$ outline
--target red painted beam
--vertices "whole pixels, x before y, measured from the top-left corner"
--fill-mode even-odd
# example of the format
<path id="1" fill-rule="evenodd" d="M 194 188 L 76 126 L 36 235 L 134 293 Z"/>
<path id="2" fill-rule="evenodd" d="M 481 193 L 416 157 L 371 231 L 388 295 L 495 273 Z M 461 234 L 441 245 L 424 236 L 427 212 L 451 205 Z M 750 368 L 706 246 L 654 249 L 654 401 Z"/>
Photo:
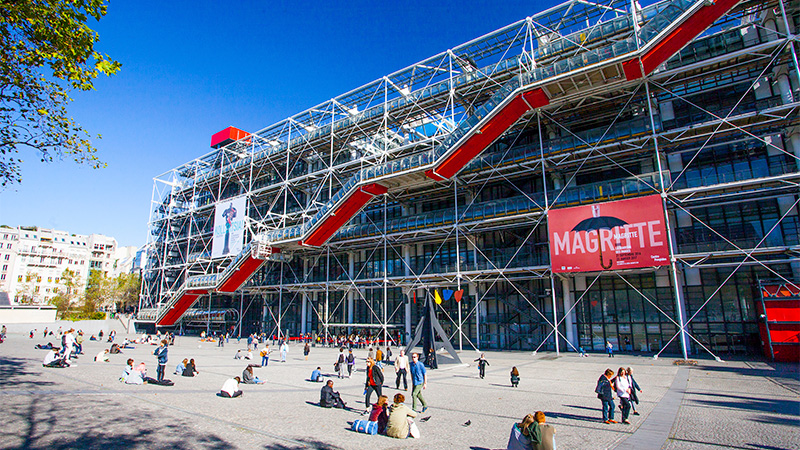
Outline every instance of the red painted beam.
<path id="1" fill-rule="evenodd" d="M 483 151 L 505 132 L 524 114 L 532 108 L 538 108 L 549 104 L 549 99 L 542 89 L 538 89 L 518 95 L 468 139 L 447 158 L 432 171 L 425 172 L 429 177 L 438 181 L 451 178 L 477 155 Z"/>
<path id="2" fill-rule="evenodd" d="M 386 194 L 389 191 L 386 187 L 377 183 L 372 183 L 359 188 L 361 190 L 374 196 Z"/>
<path id="3" fill-rule="evenodd" d="M 360 210 L 373 196 L 361 190 L 357 190 L 341 205 L 337 208 L 335 212 L 326 219 L 307 239 L 302 242 L 306 245 L 319 246 L 325 242 Z"/>
<path id="4" fill-rule="evenodd" d="M 265 260 L 253 258 L 251 257 L 242 262 L 239 268 L 233 272 L 225 282 L 216 290 L 227 293 L 234 292 L 245 283 L 247 279 L 264 264 Z"/>
<path id="5" fill-rule="evenodd" d="M 771 300 L 764 299 L 766 307 L 766 313 L 768 320 L 782 322 L 796 322 L 800 323 L 800 300 Z"/>
<path id="6" fill-rule="evenodd" d="M 377 183 L 372 183 L 361 187 L 357 190 L 338 207 L 332 214 L 328 216 L 318 228 L 305 240 L 300 242 L 304 245 L 317 246 L 322 245 L 357 213 L 375 196 L 382 195 L 389 191 L 386 187 Z"/>
<path id="7" fill-rule="evenodd" d="M 195 294 L 184 293 L 162 319 L 155 324 L 158 326 L 173 326 L 182 316 L 195 302 L 199 295 Z"/>
<path id="8" fill-rule="evenodd" d="M 714 0 L 713 2 L 702 7 L 638 59 L 629 60 L 623 63 L 623 70 L 628 80 L 634 80 L 650 74 L 659 66 L 679 51 L 686 45 L 739 3 L 740 0 Z"/>

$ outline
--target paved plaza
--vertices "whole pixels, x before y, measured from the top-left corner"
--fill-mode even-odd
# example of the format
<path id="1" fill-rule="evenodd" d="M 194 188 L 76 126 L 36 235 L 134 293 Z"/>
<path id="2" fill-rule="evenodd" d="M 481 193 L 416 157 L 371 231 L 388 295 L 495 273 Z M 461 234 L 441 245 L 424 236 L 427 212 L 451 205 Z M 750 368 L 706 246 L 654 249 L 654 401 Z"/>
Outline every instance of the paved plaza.
<path id="1" fill-rule="evenodd" d="M 672 358 L 619 355 L 612 360 L 601 354 L 583 358 L 568 354 L 507 352 L 486 354 L 490 364 L 485 379 L 479 379 L 473 351 L 461 353 L 464 365 L 446 365 L 429 373 L 429 385 L 424 394 L 431 408 L 420 417 L 431 417 L 419 426 L 423 438 L 404 440 L 360 434 L 348 430 L 352 420 L 365 418 L 359 412 L 320 408 L 312 404 L 318 401 L 321 384 L 306 381 L 314 367 L 321 366 L 324 373 L 332 373 L 337 350 L 315 347 L 305 362 L 300 344 L 291 346 L 287 363 L 280 363 L 275 351 L 268 367 L 254 369 L 257 376 L 268 381 L 263 385 L 241 385 L 244 395 L 233 400 L 215 396 L 226 379 L 240 374 L 248 362 L 232 359 L 236 349 L 247 346 L 232 339 L 223 349 L 192 337 L 178 337 L 169 354 L 168 377 L 176 383 L 173 387 L 124 385 L 117 380 L 128 357 L 147 363 L 149 375 L 155 376 L 154 346 L 145 345 L 112 356 L 109 363 L 94 363 L 91 358 L 109 344 L 86 341 L 84 354 L 71 369 L 44 369 L 40 363 L 46 352 L 32 347 L 44 340 L 13 333 L 0 347 L 0 397 L 4 413 L 0 436 L 0 449 L 212 448 L 271 449 L 319 448 L 342 449 L 504 449 L 513 423 L 528 413 L 543 410 L 556 429 L 558 449 L 625 449 L 629 448 L 704 449 L 718 448 L 787 450 L 800 448 L 800 384 L 797 366 L 757 362 L 700 360 L 697 367 L 675 366 Z M 600 403 L 594 392 L 596 380 L 605 368 L 632 367 L 642 390 L 639 416 L 631 416 L 632 425 L 607 425 L 600 422 Z M 335 379 L 335 386 L 349 406 L 363 409 L 365 350 L 356 350 L 359 370 L 349 379 Z M 195 358 L 200 375 L 192 379 L 170 374 L 182 358 Z M 522 378 L 519 388 L 510 388 L 509 373 L 512 366 L 518 367 Z M 393 368 L 388 366 L 384 394 L 395 395 Z"/>

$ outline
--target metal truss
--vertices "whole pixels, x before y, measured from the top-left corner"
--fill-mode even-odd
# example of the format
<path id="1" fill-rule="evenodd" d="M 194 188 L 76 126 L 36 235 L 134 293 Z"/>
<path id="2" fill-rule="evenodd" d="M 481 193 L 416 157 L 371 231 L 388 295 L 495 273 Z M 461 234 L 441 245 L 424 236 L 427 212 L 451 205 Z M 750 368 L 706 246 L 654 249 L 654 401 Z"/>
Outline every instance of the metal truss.
<path id="1" fill-rule="evenodd" d="M 773 138 L 797 133 L 798 91 L 798 60 L 786 8 L 797 6 L 780 0 L 765 2 L 742 2 L 656 71 L 635 81 L 620 80 L 621 69 L 605 70 L 599 76 L 563 77 L 546 87 L 552 104 L 525 114 L 497 141 L 450 180 L 434 183 L 416 176 L 399 177 L 377 205 L 368 206 L 321 248 L 292 245 L 290 261 L 268 263 L 239 294 L 265 302 L 264 323 L 282 336 L 288 315 L 302 303 L 301 329 L 307 332 L 308 316 L 314 317 L 326 339 L 333 329 L 373 326 L 389 341 L 389 329 L 411 325 L 412 297 L 432 294 L 431 288 L 467 288 L 475 302 L 465 311 L 443 306 L 436 308 L 453 327 L 451 338 L 476 350 L 481 347 L 481 306 L 490 301 L 520 309 L 496 295 L 489 301 L 492 289 L 502 283 L 522 299 L 541 330 L 535 352 L 546 345 L 559 353 L 562 345 L 577 351 L 577 339 L 568 329 L 581 302 L 601 277 L 619 278 L 678 330 L 656 354 L 656 358 L 676 339 L 686 359 L 690 341 L 715 357 L 711 349 L 690 333 L 689 325 L 741 267 L 755 264 L 788 283 L 772 266 L 800 261 L 798 246 L 764 247 L 767 237 L 797 208 L 800 176 L 797 166 L 766 175 L 687 187 L 686 178 L 708 151 L 729 142 L 757 143 L 797 164 L 799 148 L 790 151 Z M 570 1 L 381 78 L 247 136 L 155 178 L 148 241 L 148 264 L 143 281 L 141 308 L 156 308 L 191 275 L 220 272 L 232 259 L 210 259 L 214 203 L 244 194 L 249 200 L 246 239 L 310 222 L 357 171 L 434 150 L 512 78 L 557 65 L 580 55 L 633 37 L 637 47 L 646 45 L 647 21 L 670 6 L 670 0 L 632 9 L 630 1 Z M 565 278 L 550 271 L 546 233 L 547 215 L 553 208 L 660 193 L 668 226 L 671 261 L 668 268 L 675 305 L 673 316 L 628 279 L 631 274 L 652 273 L 654 269 L 586 274 L 587 286 L 575 301 L 566 301 Z M 793 199 L 761 240 L 749 248 L 692 212 L 698 207 L 781 196 Z M 687 316 L 682 279 L 684 270 L 726 266 L 734 269 L 695 312 Z M 681 253 L 678 247 L 676 213 L 701 226 L 732 248 L 712 253 Z M 695 100 L 699 93 L 710 93 L 736 88 L 736 103 L 711 106 Z M 763 79 L 781 79 L 791 92 L 763 97 Z M 668 118 L 664 105 L 679 104 L 691 118 L 682 125 Z M 488 236 L 511 236 L 515 241 L 499 251 L 484 244 Z M 617 174 L 615 179 L 587 183 L 582 181 L 606 172 Z M 403 300 L 389 305 L 388 290 L 402 290 Z M 684 153 L 693 155 L 676 170 L 668 166 Z M 360 322 L 352 319 L 356 301 L 366 309 Z M 541 291 L 535 294 L 522 285 L 533 279 Z M 381 292 L 382 302 L 364 294 L 367 290 Z"/>

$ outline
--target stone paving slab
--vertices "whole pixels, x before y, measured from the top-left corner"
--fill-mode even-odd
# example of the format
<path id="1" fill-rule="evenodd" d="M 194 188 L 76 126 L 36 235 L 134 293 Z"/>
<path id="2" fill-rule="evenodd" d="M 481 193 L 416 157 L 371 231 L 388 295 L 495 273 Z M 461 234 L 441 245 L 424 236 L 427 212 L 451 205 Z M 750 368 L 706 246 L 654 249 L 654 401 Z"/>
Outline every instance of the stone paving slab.
<path id="1" fill-rule="evenodd" d="M 256 375 L 267 379 L 265 386 L 243 385 L 244 397 L 226 400 L 215 395 L 226 378 L 240 374 L 247 362 L 233 360 L 233 353 L 246 345 L 232 340 L 224 349 L 189 337 L 180 337 L 170 351 L 169 374 L 182 358 L 195 358 L 201 375 L 192 379 L 169 375 L 175 382 L 175 387 L 125 385 L 117 381 L 127 357 L 146 362 L 152 375 L 156 369 L 152 346 L 140 346 L 121 355 L 111 355 L 111 363 L 95 363 L 90 360 L 107 343 L 85 342 L 85 354 L 73 368 L 48 370 L 40 366 L 45 352 L 32 347 L 41 341 L 14 333 L 0 348 L 0 397 L 6 413 L 4 426 L 0 427 L 0 449 L 125 448 L 258 448 L 281 449 L 307 448 L 356 449 L 375 447 L 390 449 L 504 449 L 512 425 L 526 414 L 542 409 L 556 429 L 559 449 L 612 449 L 637 430 L 673 383 L 678 368 L 669 360 L 623 355 L 610 359 L 596 354 L 584 359 L 570 353 L 559 358 L 547 353 L 487 352 L 489 363 L 485 380 L 479 379 L 473 359 L 478 358 L 476 352 L 462 352 L 462 360 L 470 363 L 429 372 L 429 388 L 424 392 L 430 406 L 430 420 L 420 424 L 421 440 L 402 440 L 358 434 L 348 430 L 351 420 L 363 418 L 358 412 L 321 409 L 311 403 L 318 401 L 320 385 L 306 381 L 312 369 L 320 365 L 324 372 L 331 372 L 337 350 L 314 347 L 308 361 L 303 359 L 301 347 L 293 344 L 286 364 L 272 359 L 268 367 L 255 369 Z M 632 366 L 644 391 L 639 409 L 642 415 L 632 417 L 632 426 L 607 425 L 600 422 L 600 404 L 593 391 L 597 378 L 606 367 L 616 368 Z M 356 350 L 359 369 L 351 379 L 333 380 L 349 406 L 363 408 L 363 367 L 366 350 Z M 510 388 L 509 370 L 516 365 L 522 375 L 519 389 Z M 393 370 L 389 366 L 383 393 L 395 395 Z M 721 380 L 721 390 L 736 382 L 736 370 L 724 373 L 735 378 Z M 763 395 L 781 395 L 786 389 L 768 381 L 773 390 Z M 792 428 L 785 424 L 778 432 L 786 434 Z M 680 426 L 672 433 L 680 438 Z"/>

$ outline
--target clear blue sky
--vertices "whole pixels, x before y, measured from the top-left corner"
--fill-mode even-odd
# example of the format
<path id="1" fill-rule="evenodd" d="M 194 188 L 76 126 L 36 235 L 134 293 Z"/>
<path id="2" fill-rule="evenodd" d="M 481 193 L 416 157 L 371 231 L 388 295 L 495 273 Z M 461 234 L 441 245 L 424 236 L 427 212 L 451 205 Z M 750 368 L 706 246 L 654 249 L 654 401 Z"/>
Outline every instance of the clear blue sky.
<path id="1" fill-rule="evenodd" d="M 101 34 L 97 49 L 124 64 L 116 76 L 97 79 L 95 92 L 73 94 L 72 116 L 93 134 L 101 134 L 103 139 L 94 141 L 101 159 L 109 164 L 107 169 L 93 170 L 64 161 L 43 165 L 33 153 L 24 154 L 23 183 L 0 192 L 0 225 L 38 225 L 81 234 L 99 233 L 116 237 L 120 245 L 144 245 L 154 177 L 209 151 L 210 135 L 230 125 L 252 132 L 406 66 L 560 3 L 556 1 L 412 1 L 396 2 L 360 1 L 330 2 L 282 1 L 136 1 L 112 1 L 106 17 L 91 26 Z"/>

